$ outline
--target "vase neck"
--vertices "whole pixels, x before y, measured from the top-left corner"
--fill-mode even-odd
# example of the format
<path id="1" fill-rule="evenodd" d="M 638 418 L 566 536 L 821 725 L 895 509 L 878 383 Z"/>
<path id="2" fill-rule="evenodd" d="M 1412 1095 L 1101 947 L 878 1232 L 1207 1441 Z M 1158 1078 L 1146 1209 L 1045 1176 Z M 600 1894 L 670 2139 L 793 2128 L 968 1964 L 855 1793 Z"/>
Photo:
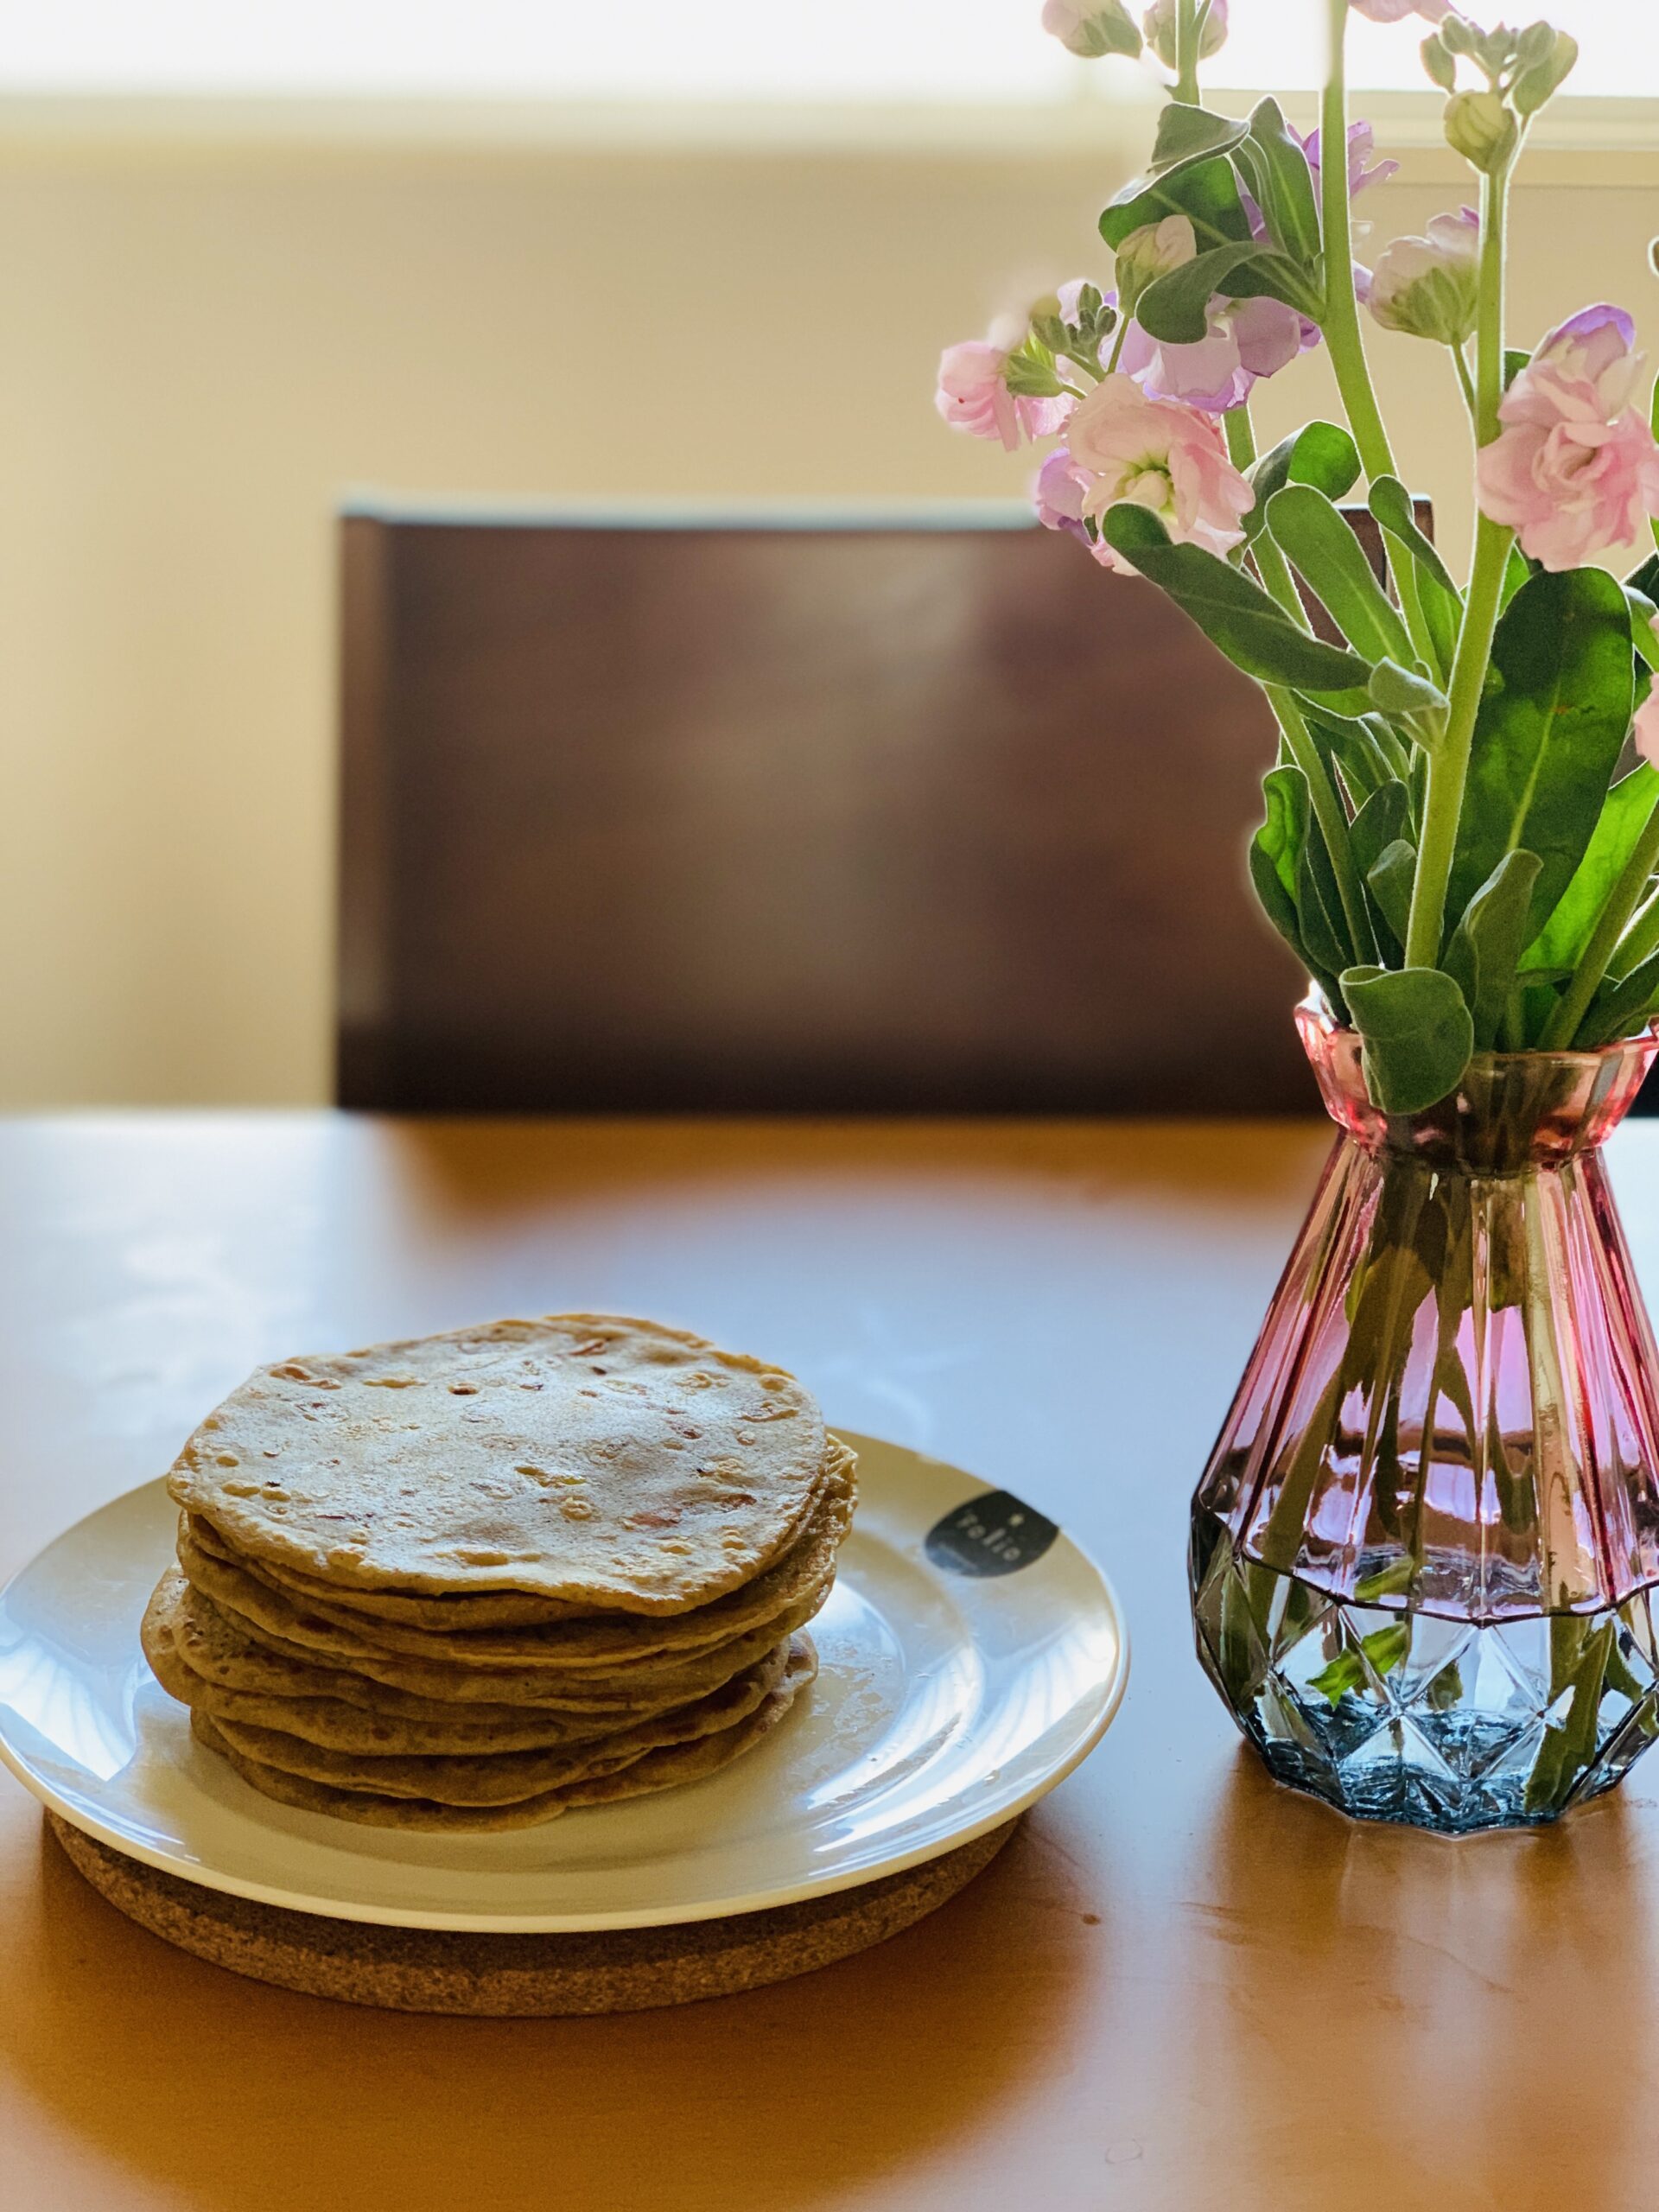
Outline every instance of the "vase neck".
<path id="1" fill-rule="evenodd" d="M 1593 1052 L 1479 1053 L 1471 1059 L 1457 1090 L 1423 1112 L 1408 1116 L 1385 1114 L 1370 1098 L 1359 1035 L 1336 1022 L 1317 995 L 1297 1008 L 1298 1027 L 1328 1112 L 1353 1141 L 1373 1157 L 1398 1156 L 1446 1172 L 1482 1176 L 1514 1174 L 1556 1166 L 1599 1147 L 1627 1113 L 1659 1048 L 1659 1036 L 1651 1032 Z"/>

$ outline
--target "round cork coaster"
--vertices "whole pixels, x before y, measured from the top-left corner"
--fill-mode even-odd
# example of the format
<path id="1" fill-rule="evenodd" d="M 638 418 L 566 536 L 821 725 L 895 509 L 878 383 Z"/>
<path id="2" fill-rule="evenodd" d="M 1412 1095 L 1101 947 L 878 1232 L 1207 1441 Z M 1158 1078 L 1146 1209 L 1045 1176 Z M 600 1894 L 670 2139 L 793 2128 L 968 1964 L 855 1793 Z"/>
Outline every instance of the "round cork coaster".
<path id="1" fill-rule="evenodd" d="M 885 1941 L 946 1903 L 987 1866 L 1013 1834 L 1018 1820 L 921 1866 L 823 1897 L 725 1918 L 642 1928 L 550 1936 L 484 1935 L 365 1924 L 267 1905 L 189 1883 L 117 1853 L 48 1810 L 47 1825 L 81 1876 L 128 1917 L 175 1945 L 232 1972 L 308 1994 L 406 2012 L 507 2017 L 595 2014 L 647 2009 L 726 1995 L 804 1974 Z"/>

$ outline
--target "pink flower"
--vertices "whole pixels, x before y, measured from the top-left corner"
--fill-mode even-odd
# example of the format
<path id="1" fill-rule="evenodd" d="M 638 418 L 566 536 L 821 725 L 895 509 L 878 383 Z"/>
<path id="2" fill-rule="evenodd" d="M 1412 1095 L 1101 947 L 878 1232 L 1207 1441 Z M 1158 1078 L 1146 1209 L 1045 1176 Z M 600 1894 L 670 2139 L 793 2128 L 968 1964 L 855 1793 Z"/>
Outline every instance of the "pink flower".
<path id="1" fill-rule="evenodd" d="M 1376 151 L 1374 127 L 1369 121 L 1358 120 L 1349 124 L 1347 137 L 1349 189 L 1351 200 L 1368 188 L 1389 181 L 1399 169 L 1399 162 L 1388 158 L 1378 161 L 1371 159 Z M 1317 127 L 1304 137 L 1298 135 L 1313 174 L 1316 193 L 1320 188 L 1322 132 Z"/>
<path id="2" fill-rule="evenodd" d="M 1033 439 L 1058 432 L 1077 402 L 1068 396 L 1016 397 L 1008 391 L 1006 378 L 1010 346 L 993 339 L 965 341 L 946 348 L 941 355 L 935 398 L 936 408 L 944 422 L 975 436 L 999 439 L 1008 451 L 1017 449 L 1022 435 Z"/>
<path id="3" fill-rule="evenodd" d="M 1475 210 L 1465 207 L 1458 213 L 1438 214 L 1428 221 L 1426 236 L 1408 236 L 1394 240 L 1379 258 L 1367 304 L 1381 327 L 1459 346 L 1471 335 L 1476 323 L 1479 248 L 1479 219 Z"/>
<path id="4" fill-rule="evenodd" d="M 1599 552 L 1635 543 L 1649 515 L 1659 511 L 1659 444 L 1633 401 L 1643 372 L 1643 357 L 1633 350 L 1634 324 L 1624 310 L 1604 304 L 1585 310 L 1550 334 L 1514 381 L 1500 406 L 1501 433 L 1478 456 L 1480 507 L 1493 520 L 1516 529 L 1523 552 L 1553 571 L 1584 565 Z"/>
<path id="5" fill-rule="evenodd" d="M 1130 500 L 1159 514 L 1175 541 L 1195 543 L 1217 554 L 1228 552 L 1243 538 L 1238 520 L 1254 505 L 1254 490 L 1230 462 L 1222 430 L 1215 417 L 1188 406 L 1149 396 L 1131 377 L 1118 372 L 1104 378 L 1079 404 L 1067 428 L 1067 450 L 1072 470 L 1084 480 L 1080 505 L 1084 517 L 1096 517 L 1120 500 Z M 1099 556 L 1109 566 L 1126 570 L 1131 566 L 1109 548 L 1101 547 Z M 1059 490 L 1057 472 L 1048 488 L 1052 499 Z"/>
<path id="6" fill-rule="evenodd" d="M 1414 14 L 1431 22 L 1440 22 L 1450 12 L 1449 0 L 1350 0 L 1355 10 L 1372 21 L 1383 23 L 1397 22 Z"/>
<path id="7" fill-rule="evenodd" d="M 1318 329 L 1285 303 L 1267 298 L 1228 302 L 1218 298 L 1210 302 L 1210 335 L 1191 344 L 1160 344 L 1135 323 L 1128 331 L 1119 365 L 1153 396 L 1177 400 L 1214 415 L 1243 404 L 1258 379 L 1272 376 L 1319 340 Z"/>
<path id="8" fill-rule="evenodd" d="M 1060 41 L 1072 54 L 1087 60 L 1116 53 L 1132 57 L 1139 53 L 1141 37 L 1122 0 L 1045 0 L 1041 19 L 1043 29 Z"/>
<path id="9" fill-rule="evenodd" d="M 1000 438 L 1006 449 L 1015 450 L 1020 443 L 1020 427 L 1015 404 L 1004 382 L 1007 350 L 988 340 L 969 340 L 947 347 L 941 355 L 936 393 L 937 411 L 950 425 L 980 437 Z"/>
<path id="10" fill-rule="evenodd" d="M 1084 525 L 1083 501 L 1089 479 L 1077 469 L 1069 452 L 1062 447 L 1048 454 L 1039 471 L 1033 489 L 1033 501 L 1039 520 L 1045 528 L 1067 532 L 1096 550 Z"/>

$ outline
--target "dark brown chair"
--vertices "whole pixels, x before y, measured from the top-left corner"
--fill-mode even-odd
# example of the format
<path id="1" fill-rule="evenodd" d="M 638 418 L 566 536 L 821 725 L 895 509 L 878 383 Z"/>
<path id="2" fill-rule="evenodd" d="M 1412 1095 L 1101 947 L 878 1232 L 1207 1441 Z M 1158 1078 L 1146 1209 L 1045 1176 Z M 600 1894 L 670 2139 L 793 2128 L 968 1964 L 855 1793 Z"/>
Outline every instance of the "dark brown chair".
<path id="1" fill-rule="evenodd" d="M 868 518 L 664 523 L 353 511 L 343 521 L 345 707 L 338 1092 L 344 1105 L 398 1110 L 1270 1112 L 1315 1104 L 1288 1017 L 1302 979 L 1253 906 L 1243 859 L 1275 737 L 1262 697 L 1152 586 L 1103 574 L 1078 546 L 998 505 Z"/>

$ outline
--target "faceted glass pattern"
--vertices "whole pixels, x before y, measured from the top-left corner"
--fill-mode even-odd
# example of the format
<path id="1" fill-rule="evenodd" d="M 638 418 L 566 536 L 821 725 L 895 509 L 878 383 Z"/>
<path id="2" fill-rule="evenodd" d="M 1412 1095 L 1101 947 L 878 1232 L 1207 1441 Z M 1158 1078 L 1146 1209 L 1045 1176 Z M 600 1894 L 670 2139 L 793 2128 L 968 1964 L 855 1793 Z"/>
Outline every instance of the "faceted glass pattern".
<path id="1" fill-rule="evenodd" d="M 1192 1575 L 1198 1654 L 1217 1690 L 1275 1777 L 1356 1815 L 1456 1831 L 1545 1821 L 1616 1782 L 1659 1730 L 1659 1670 L 1651 1594 L 1659 1584 L 1659 1360 L 1599 1154 L 1659 1046 L 1651 1036 L 1592 1053 L 1482 1055 L 1455 1096 L 1421 1116 L 1385 1118 L 1367 1097 L 1357 1041 L 1313 1003 L 1298 1015 L 1325 1096 L 1343 1130 L 1193 1504 Z"/>

